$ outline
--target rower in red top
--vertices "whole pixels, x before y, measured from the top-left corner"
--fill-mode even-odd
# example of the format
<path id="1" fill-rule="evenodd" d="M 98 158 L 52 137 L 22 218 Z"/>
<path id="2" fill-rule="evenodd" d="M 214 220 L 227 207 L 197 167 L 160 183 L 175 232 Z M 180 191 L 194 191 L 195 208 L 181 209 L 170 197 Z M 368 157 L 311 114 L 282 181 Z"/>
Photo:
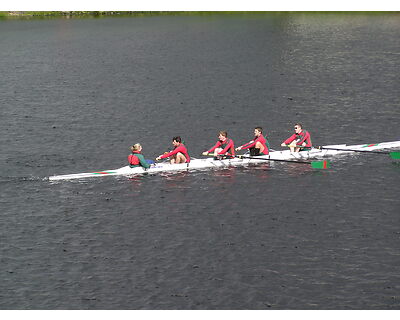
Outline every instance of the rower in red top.
<path id="1" fill-rule="evenodd" d="M 294 124 L 295 133 L 281 144 L 281 146 L 286 146 L 290 147 L 291 152 L 300 152 L 300 148 L 303 151 L 308 151 L 312 149 L 312 144 L 310 134 L 308 131 L 302 129 L 302 125 L 299 123 Z"/>
<path id="2" fill-rule="evenodd" d="M 164 153 L 164 154 L 157 157 L 156 160 L 162 160 L 160 159 L 170 158 L 170 164 L 189 163 L 190 161 L 190 157 L 187 150 L 186 146 L 182 143 L 182 140 L 180 136 L 177 136 L 172 139 L 172 143 L 174 147 L 172 151 Z"/>
<path id="3" fill-rule="evenodd" d="M 232 157 L 235 155 L 234 144 L 233 140 L 227 137 L 228 135 L 226 131 L 220 131 L 219 134 L 217 143 L 210 149 L 209 150 L 202 153 L 204 155 L 208 155 L 214 151 L 214 155 L 215 157 L 220 156 L 227 156 Z"/>
<path id="4" fill-rule="evenodd" d="M 256 127 L 254 130 L 254 139 L 247 143 L 235 149 L 237 151 L 244 149 L 249 149 L 250 151 L 250 155 L 252 156 L 267 155 L 269 154 L 269 150 L 266 143 L 268 143 L 263 135 L 263 131 L 262 127 Z"/>

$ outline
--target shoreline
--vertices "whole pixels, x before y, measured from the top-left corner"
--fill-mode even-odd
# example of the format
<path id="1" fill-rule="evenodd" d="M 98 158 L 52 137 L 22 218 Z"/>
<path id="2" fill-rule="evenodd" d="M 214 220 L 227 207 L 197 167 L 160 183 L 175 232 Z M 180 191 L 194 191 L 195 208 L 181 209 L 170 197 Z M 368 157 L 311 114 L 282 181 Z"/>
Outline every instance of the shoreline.
<path id="1" fill-rule="evenodd" d="M 157 11 L 153 12 L 137 11 L 5 11 L 1 12 L 0 10 L 0 17 L 9 18 L 23 18 L 46 17 L 60 17 L 64 18 L 83 17 L 91 17 L 114 16 L 136 16 L 145 15 L 164 14 L 168 14 L 168 12 Z"/>
<path id="2" fill-rule="evenodd" d="M 277 15 L 288 14 L 342 14 L 365 15 L 373 15 L 400 14 L 400 11 L 322 11 L 0 11 L 0 18 L 11 18 L 9 19 L 17 18 L 68 18 L 96 18 L 118 16 L 133 16 L 131 17 L 140 16 L 149 16 L 172 15 L 181 15 L 185 16 L 194 15 L 232 14 L 273 14 Z"/>

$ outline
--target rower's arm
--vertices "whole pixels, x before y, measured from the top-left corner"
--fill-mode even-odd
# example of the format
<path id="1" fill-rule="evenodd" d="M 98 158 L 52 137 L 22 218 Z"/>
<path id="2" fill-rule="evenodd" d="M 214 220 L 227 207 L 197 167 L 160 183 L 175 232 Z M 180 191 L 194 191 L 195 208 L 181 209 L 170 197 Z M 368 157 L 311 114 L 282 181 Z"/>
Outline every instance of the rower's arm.
<path id="1" fill-rule="evenodd" d="M 145 168 L 147 169 L 150 168 L 150 164 L 147 162 L 142 154 L 138 154 L 137 156 L 140 162 L 140 165 Z"/>
<path id="2" fill-rule="evenodd" d="M 213 147 L 206 152 L 210 153 L 214 151 L 214 150 L 220 146 L 220 142 L 219 141 L 213 146 L 215 147 Z"/>
<path id="3" fill-rule="evenodd" d="M 227 145 L 222 151 L 217 154 L 222 155 L 223 155 L 229 151 L 233 146 L 233 142 L 231 139 L 230 141 Z"/>
<path id="4" fill-rule="evenodd" d="M 285 140 L 282 144 L 282 145 L 286 145 L 290 144 L 294 139 L 295 141 L 296 136 L 294 133 L 292 136 Z"/>
<path id="5" fill-rule="evenodd" d="M 297 143 L 298 146 L 302 146 L 302 144 L 306 142 L 306 143 L 307 146 L 311 146 L 310 135 L 308 131 L 307 131 L 303 138 L 298 142 Z M 310 143 L 307 143 L 308 142 Z"/>
<path id="6" fill-rule="evenodd" d="M 176 149 L 175 149 L 170 152 L 166 153 L 159 157 L 162 159 L 163 159 L 167 158 L 177 153 Z"/>
<path id="7" fill-rule="evenodd" d="M 245 144 L 240 147 L 242 149 L 247 149 L 255 146 L 256 145 L 256 141 L 253 140 Z"/>

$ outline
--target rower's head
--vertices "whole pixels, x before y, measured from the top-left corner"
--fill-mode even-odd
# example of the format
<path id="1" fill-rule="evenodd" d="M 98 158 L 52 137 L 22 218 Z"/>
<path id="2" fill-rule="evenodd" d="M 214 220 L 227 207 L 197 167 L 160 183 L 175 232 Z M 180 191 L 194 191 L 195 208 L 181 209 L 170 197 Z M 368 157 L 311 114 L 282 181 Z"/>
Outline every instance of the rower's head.
<path id="1" fill-rule="evenodd" d="M 295 131 L 296 133 L 300 133 L 302 130 L 302 125 L 300 123 L 296 123 L 294 126 Z"/>
<path id="2" fill-rule="evenodd" d="M 226 131 L 220 131 L 219 134 L 218 138 L 220 139 L 218 140 L 224 140 L 226 139 L 228 135 Z"/>
<path id="3" fill-rule="evenodd" d="M 254 132 L 255 136 L 257 136 L 257 137 L 261 135 L 262 135 L 263 130 L 262 127 L 255 127 Z"/>
<path id="4" fill-rule="evenodd" d="M 141 144 L 137 143 L 135 144 L 130 148 L 132 152 L 139 152 L 143 149 L 142 148 Z"/>
<path id="5" fill-rule="evenodd" d="M 180 136 L 175 136 L 177 137 L 173 137 L 172 142 L 173 145 L 176 146 L 177 146 L 182 143 L 182 140 Z"/>

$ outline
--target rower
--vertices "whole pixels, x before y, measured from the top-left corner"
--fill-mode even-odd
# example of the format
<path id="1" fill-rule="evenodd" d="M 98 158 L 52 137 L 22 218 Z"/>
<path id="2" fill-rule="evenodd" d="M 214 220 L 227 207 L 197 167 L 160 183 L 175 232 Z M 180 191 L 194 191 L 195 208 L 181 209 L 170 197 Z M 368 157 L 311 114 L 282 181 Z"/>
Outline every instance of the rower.
<path id="1" fill-rule="evenodd" d="M 302 125 L 299 123 L 294 124 L 295 133 L 281 144 L 281 146 L 286 146 L 290 147 L 290 151 L 293 152 L 299 152 L 301 148 L 302 151 L 307 151 L 311 150 L 312 146 L 310 134 L 308 131 L 302 129 Z"/>
<path id="2" fill-rule="evenodd" d="M 137 143 L 130 147 L 132 153 L 128 157 L 129 166 L 132 168 L 139 167 L 143 167 L 146 169 L 150 168 L 150 164 L 146 161 L 143 155 L 141 154 L 142 148 L 141 144 Z"/>
<path id="3" fill-rule="evenodd" d="M 254 139 L 247 143 L 235 149 L 237 151 L 244 149 L 249 149 L 250 153 L 250 156 L 268 155 L 269 151 L 265 137 L 263 135 L 263 131 L 262 127 L 256 127 L 254 130 Z"/>
<path id="4" fill-rule="evenodd" d="M 214 151 L 214 157 L 219 157 L 224 156 L 233 157 L 235 153 L 234 144 L 233 140 L 227 137 L 228 135 L 226 131 L 220 131 L 219 134 L 217 143 L 210 149 L 209 150 L 202 153 L 204 155 L 208 155 Z"/>
<path id="5" fill-rule="evenodd" d="M 186 146 L 182 143 L 182 140 L 180 136 L 173 137 L 172 144 L 175 147 L 172 151 L 164 153 L 164 154 L 157 157 L 156 160 L 160 160 L 166 158 L 170 158 L 170 164 L 189 163 L 190 161 L 190 157 L 187 150 Z"/>

